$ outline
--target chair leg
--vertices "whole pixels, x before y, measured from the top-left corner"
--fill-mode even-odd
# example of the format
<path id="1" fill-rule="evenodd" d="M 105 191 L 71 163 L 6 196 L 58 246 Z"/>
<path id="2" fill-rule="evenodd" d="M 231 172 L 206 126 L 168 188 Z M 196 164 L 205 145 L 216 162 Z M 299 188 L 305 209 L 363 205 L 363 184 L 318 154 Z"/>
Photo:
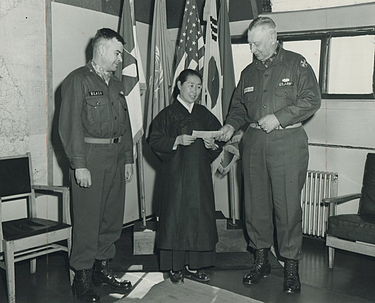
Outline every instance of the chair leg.
<path id="1" fill-rule="evenodd" d="M 328 247 L 328 252 L 329 264 L 329 268 L 332 269 L 334 264 L 335 249 L 332 247 Z"/>
<path id="2" fill-rule="evenodd" d="M 30 273 L 33 274 L 36 272 L 36 258 L 34 258 L 30 260 Z"/>
<path id="3" fill-rule="evenodd" d="M 7 286 L 8 294 L 8 303 L 14 303 L 16 302 L 15 293 L 15 277 L 14 256 L 14 243 L 11 241 L 4 241 L 4 258 L 6 273 Z"/>
<path id="4" fill-rule="evenodd" d="M 67 240 L 68 256 L 68 260 L 70 257 L 72 244 L 72 240 L 71 235 Z M 75 273 L 69 266 L 69 273 L 70 283 L 72 286 L 73 282 Z"/>

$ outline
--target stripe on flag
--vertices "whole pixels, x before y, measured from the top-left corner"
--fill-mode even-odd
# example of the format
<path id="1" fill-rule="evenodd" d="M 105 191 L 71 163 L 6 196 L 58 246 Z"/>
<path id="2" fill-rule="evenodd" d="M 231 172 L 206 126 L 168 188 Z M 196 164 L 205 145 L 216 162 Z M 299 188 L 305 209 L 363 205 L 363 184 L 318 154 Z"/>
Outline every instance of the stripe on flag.
<path id="1" fill-rule="evenodd" d="M 183 19 L 176 52 L 175 69 L 172 86 L 174 86 L 178 76 L 183 70 L 188 68 L 191 69 L 196 70 L 202 73 L 203 67 L 204 45 L 197 5 L 195 0 L 186 0 Z"/>

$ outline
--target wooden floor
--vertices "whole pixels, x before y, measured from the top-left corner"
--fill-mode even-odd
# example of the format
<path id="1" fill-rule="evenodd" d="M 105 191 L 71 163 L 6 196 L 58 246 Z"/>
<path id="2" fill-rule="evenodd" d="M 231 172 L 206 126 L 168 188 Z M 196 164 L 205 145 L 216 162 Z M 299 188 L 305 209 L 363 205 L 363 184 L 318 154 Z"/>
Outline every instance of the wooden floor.
<path id="1" fill-rule="evenodd" d="M 238 269 L 210 269 L 211 279 L 209 284 L 241 295 L 265 302 L 336 303 L 366 303 L 375 302 L 375 258 L 368 257 L 343 251 L 337 251 L 334 270 L 329 270 L 326 249 L 323 241 L 304 238 L 303 259 L 300 264 L 300 273 L 302 285 L 302 292 L 297 295 L 287 295 L 282 292 L 283 272 L 281 267 L 273 270 L 270 276 L 262 281 L 257 285 L 246 287 L 242 285 L 242 276 L 248 271 L 244 268 Z M 63 253 L 56 253 L 50 256 L 38 258 L 37 273 L 33 275 L 29 273 L 28 263 L 23 261 L 16 265 L 16 293 L 17 303 L 61 303 L 74 302 L 68 280 L 67 259 Z M 0 269 L 0 303 L 6 303 L 5 273 Z M 107 296 L 108 292 L 104 289 L 98 289 L 103 295 L 102 302 L 115 302 L 116 298 Z M 130 250 L 129 245 L 119 245 L 118 254 L 129 254 L 129 250 L 124 253 L 124 249 Z M 131 232 L 124 231 L 123 238 Z M 125 238 L 119 240 L 125 242 Z"/>

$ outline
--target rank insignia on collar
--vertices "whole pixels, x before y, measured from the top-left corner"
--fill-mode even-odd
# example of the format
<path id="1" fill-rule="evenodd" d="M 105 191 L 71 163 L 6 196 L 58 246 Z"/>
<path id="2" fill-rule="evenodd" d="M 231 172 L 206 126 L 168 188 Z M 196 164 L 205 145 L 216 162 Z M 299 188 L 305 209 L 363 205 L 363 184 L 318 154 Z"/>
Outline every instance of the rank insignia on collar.
<path id="1" fill-rule="evenodd" d="M 103 91 L 89 91 L 89 96 L 102 96 L 103 95 Z"/>
<path id="2" fill-rule="evenodd" d="M 305 60 L 307 59 L 301 59 L 300 63 L 301 67 L 302 67 L 306 68 L 308 65 L 307 61 Z"/>

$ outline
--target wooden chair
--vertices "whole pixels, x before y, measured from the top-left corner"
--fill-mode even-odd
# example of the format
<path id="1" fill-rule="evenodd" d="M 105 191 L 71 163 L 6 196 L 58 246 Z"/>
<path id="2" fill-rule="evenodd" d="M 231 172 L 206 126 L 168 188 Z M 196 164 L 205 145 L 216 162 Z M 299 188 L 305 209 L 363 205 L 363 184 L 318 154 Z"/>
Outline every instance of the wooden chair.
<path id="1" fill-rule="evenodd" d="M 30 272 L 35 274 L 36 268 L 36 257 L 58 251 L 66 251 L 69 255 L 71 244 L 71 232 L 69 202 L 69 191 L 67 187 L 33 185 L 30 153 L 25 155 L 0 158 L 0 259 L 0 267 L 6 271 L 6 275 L 9 303 L 15 302 L 15 263 L 22 260 L 30 259 Z M 36 197 L 40 195 L 56 195 L 59 199 L 59 213 L 57 222 L 36 217 Z M 3 221 L 4 209 L 3 203 L 7 204 L 16 201 L 24 206 L 28 217 L 14 219 L 7 221 Z"/>
<path id="2" fill-rule="evenodd" d="M 334 254 L 336 248 L 371 256 L 375 256 L 375 153 L 368 153 L 365 165 L 361 193 L 352 194 L 323 199 L 322 201 L 329 204 L 329 211 L 328 226 L 326 238 L 326 246 L 328 247 L 329 259 L 329 268 L 333 268 L 334 260 Z M 336 209 L 338 204 L 360 198 L 358 214 L 348 214 L 336 215 Z"/>

